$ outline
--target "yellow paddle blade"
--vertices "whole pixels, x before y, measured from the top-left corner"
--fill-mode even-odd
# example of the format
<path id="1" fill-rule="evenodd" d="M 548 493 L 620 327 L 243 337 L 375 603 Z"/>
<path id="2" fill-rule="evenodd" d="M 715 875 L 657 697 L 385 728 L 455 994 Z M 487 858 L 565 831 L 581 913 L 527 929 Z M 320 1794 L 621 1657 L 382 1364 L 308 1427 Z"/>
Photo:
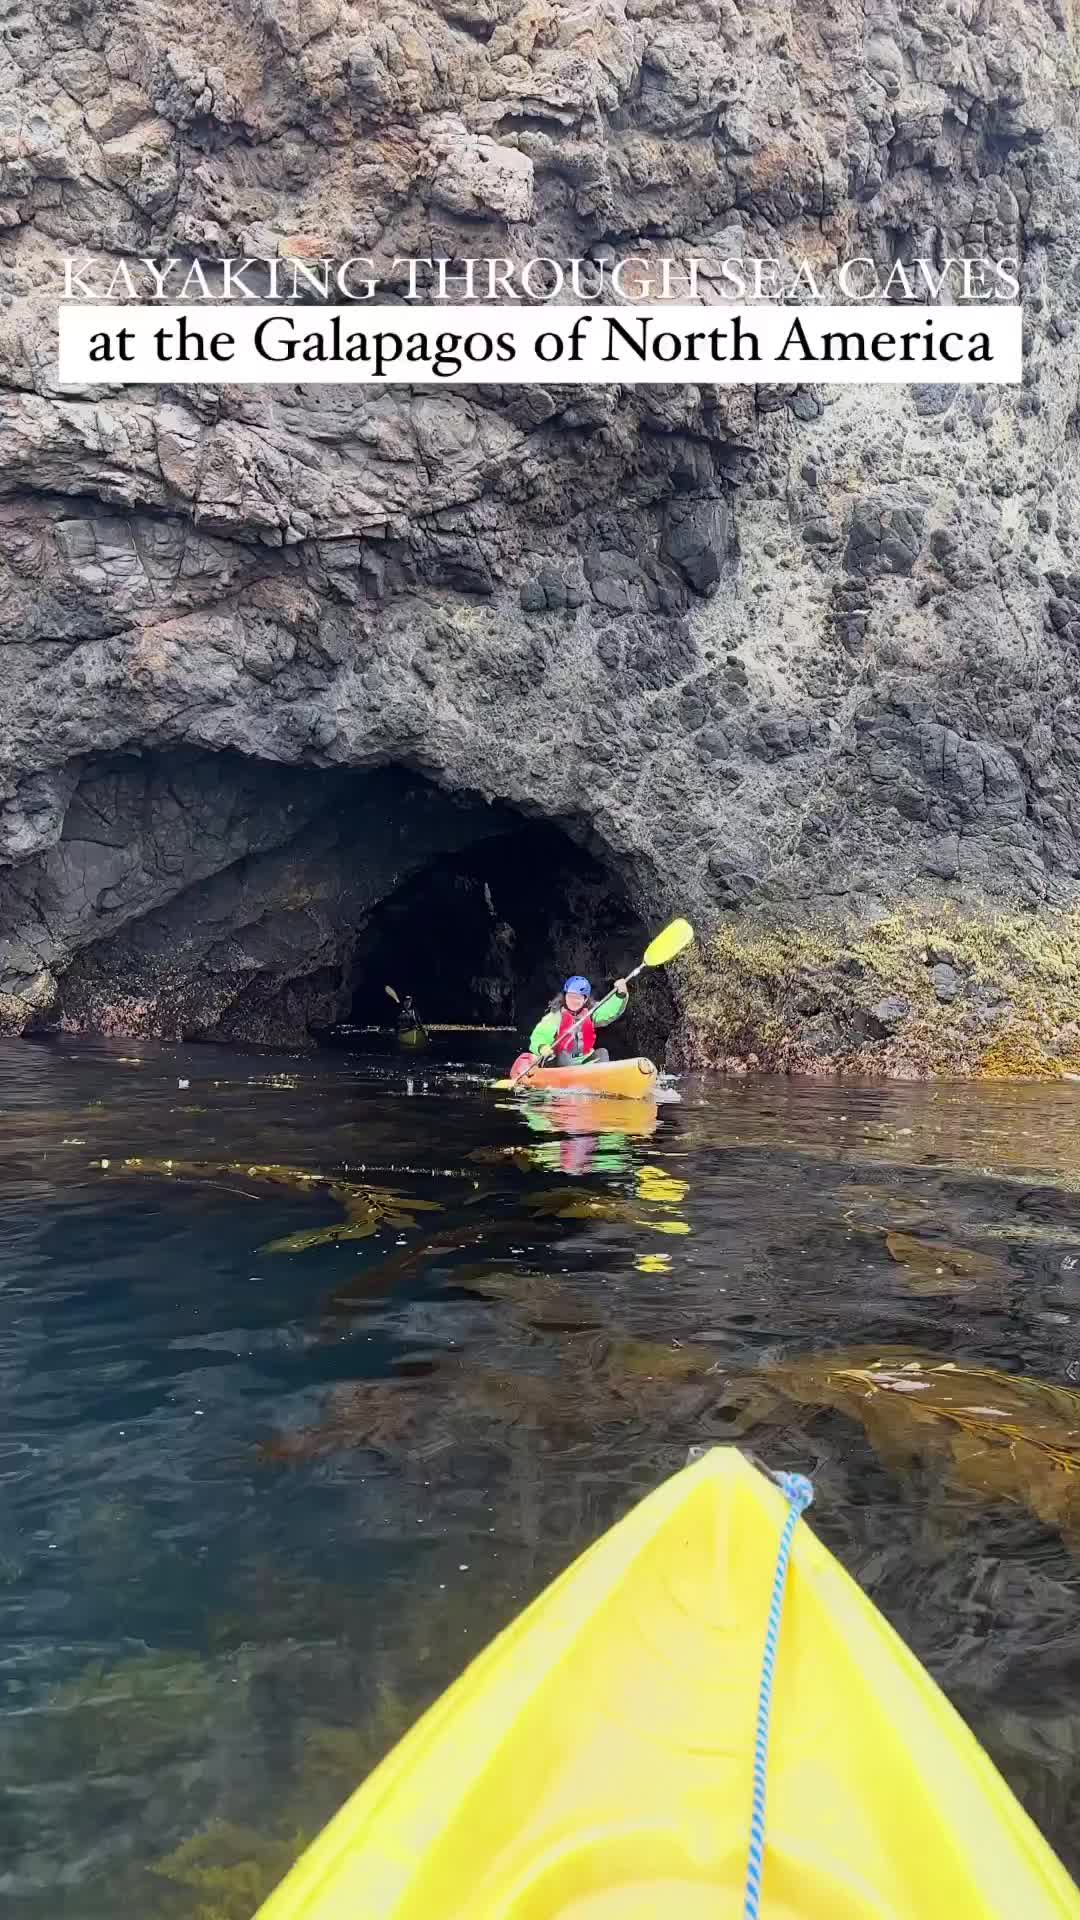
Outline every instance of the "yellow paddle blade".
<path id="1" fill-rule="evenodd" d="M 650 968 L 666 964 L 692 943 L 695 938 L 693 928 L 685 919 L 676 919 L 655 937 L 645 952 L 643 963 Z"/>
<path id="2" fill-rule="evenodd" d="M 384 989 L 385 992 L 395 1003 L 400 1004 L 399 994 L 388 984 Z"/>

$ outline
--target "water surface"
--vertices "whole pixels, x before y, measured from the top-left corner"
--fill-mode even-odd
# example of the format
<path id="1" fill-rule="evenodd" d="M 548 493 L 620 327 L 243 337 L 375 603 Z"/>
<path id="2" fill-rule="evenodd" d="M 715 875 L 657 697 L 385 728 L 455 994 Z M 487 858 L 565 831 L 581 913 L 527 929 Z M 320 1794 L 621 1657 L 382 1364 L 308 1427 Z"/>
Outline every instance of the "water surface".
<path id="1" fill-rule="evenodd" d="M 1080 1145 L 1075 1088 L 815 1085 L 772 1081 L 689 1082 L 657 1116 L 613 1104 L 533 1110 L 491 1094 L 476 1063 L 274 1058 L 215 1049 L 58 1042 L 0 1044 L 0 1903 L 19 1920 L 245 1920 L 298 1848 L 415 1714 L 566 1560 L 702 1443 L 733 1440 L 816 1479 L 813 1523 L 942 1682 L 1075 1873 L 1080 1867 L 1080 1635 L 1076 1554 L 1080 1544 Z"/>

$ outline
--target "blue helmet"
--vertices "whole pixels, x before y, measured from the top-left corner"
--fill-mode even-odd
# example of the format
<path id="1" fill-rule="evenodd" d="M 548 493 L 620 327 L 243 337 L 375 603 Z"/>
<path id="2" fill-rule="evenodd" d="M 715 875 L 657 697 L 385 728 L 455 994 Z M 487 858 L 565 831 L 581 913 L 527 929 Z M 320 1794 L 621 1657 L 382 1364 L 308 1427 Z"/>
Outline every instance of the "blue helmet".
<path id="1" fill-rule="evenodd" d="M 589 999 L 591 993 L 591 983 L 583 976 L 575 975 L 570 977 L 564 982 L 563 994 L 573 992 L 578 993 Z"/>

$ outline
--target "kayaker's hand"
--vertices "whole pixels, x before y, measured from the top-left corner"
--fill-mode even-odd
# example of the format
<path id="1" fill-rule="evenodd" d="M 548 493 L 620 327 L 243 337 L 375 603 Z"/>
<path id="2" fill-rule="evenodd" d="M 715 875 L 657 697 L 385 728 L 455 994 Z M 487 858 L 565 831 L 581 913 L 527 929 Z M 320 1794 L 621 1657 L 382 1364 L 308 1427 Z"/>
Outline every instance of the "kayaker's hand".
<path id="1" fill-rule="evenodd" d="M 615 981 L 615 991 L 620 997 L 627 998 L 629 991 L 627 981 L 621 978 Z"/>

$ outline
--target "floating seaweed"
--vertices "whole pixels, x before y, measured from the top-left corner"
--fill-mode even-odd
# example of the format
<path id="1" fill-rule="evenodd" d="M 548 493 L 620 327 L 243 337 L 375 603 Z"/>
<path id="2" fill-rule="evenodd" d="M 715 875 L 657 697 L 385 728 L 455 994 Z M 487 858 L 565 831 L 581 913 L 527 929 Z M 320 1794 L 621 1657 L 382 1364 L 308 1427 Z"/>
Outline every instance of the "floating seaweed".
<path id="1" fill-rule="evenodd" d="M 346 1220 L 321 1229 L 299 1231 L 266 1244 L 260 1251 L 267 1253 L 307 1251 L 315 1247 L 373 1237 L 384 1225 L 401 1231 L 416 1227 L 418 1213 L 440 1211 L 439 1203 L 413 1199 L 393 1190 L 354 1186 L 334 1185 L 328 1191 L 344 1207 Z"/>
<path id="2" fill-rule="evenodd" d="M 298 1231 L 263 1244 L 257 1249 L 262 1254 L 303 1253 L 313 1249 L 371 1237 L 378 1231 L 378 1221 L 366 1221 L 362 1219 L 355 1221 L 347 1220 L 324 1228 Z M 415 1224 L 409 1220 L 406 1224 Z"/>
<path id="3" fill-rule="evenodd" d="M 451 1678 L 457 1665 L 512 1614 L 519 1601 L 516 1590 L 490 1568 L 484 1581 L 453 1579 L 444 1560 L 430 1566 L 428 1582 L 399 1593 L 389 1633 L 375 1623 L 364 1644 L 363 1661 L 373 1676 L 365 1700 L 346 1725 L 305 1718 L 300 1724 L 287 1780 L 270 1775 L 271 1797 L 251 1815 L 251 1795 L 229 1796 L 245 1808 L 242 1818 L 211 1818 L 162 1856 L 124 1881 L 125 1899 L 118 1897 L 114 1873 L 111 1912 L 131 1911 L 140 1920 L 249 1920 L 317 1833 Z M 252 1727 L 252 1739 L 265 1743 L 265 1726 Z"/>
<path id="4" fill-rule="evenodd" d="M 1040 1521 L 1069 1535 L 1080 1535 L 1080 1393 L 1069 1388 L 988 1368 L 961 1365 L 902 1349 L 891 1351 L 860 1350 L 787 1362 L 771 1369 L 758 1384 L 800 1404 L 831 1408 L 859 1420 L 884 1464 L 899 1471 L 915 1457 L 942 1457 L 957 1483 L 986 1497 L 1025 1504 Z"/>
<path id="5" fill-rule="evenodd" d="M 265 1462 L 303 1462 L 347 1449 L 365 1448 L 390 1457 L 425 1459 L 454 1447 L 471 1428 L 527 1429 L 548 1444 L 570 1442 L 605 1425 L 639 1417 L 652 1423 L 692 1414 L 715 1395 L 719 1358 L 714 1349 L 691 1342 L 649 1340 L 617 1334 L 588 1338 L 590 1327 L 573 1324 L 556 1329 L 568 1335 L 557 1374 L 480 1365 L 455 1352 L 426 1357 L 420 1377 L 358 1381 L 328 1388 L 316 1423 L 276 1434 L 260 1451 Z M 692 1407 L 672 1399 L 677 1389 L 697 1388 Z"/>
<path id="6" fill-rule="evenodd" d="M 472 1365 L 448 1353 L 419 1378 L 361 1381 L 332 1386 L 325 1394 L 318 1423 L 275 1435 L 261 1450 L 263 1460 L 300 1462 L 358 1446 L 389 1457 L 429 1458 L 453 1446 L 463 1424 L 496 1422 L 502 1427 L 581 1429 L 588 1419 L 569 1381 Z"/>
<path id="7" fill-rule="evenodd" d="M 867 1216 L 875 1223 L 880 1222 L 889 1226 L 921 1225 L 925 1221 L 930 1202 L 925 1199 L 900 1195 L 890 1186 L 865 1183 L 853 1183 L 843 1187 L 840 1198 L 845 1202 L 844 1218 L 849 1220 Z"/>
<path id="8" fill-rule="evenodd" d="M 414 1451 L 415 1427 L 424 1412 L 425 1391 L 422 1384 L 410 1379 L 390 1380 L 381 1379 L 334 1385 L 324 1395 L 318 1421 L 298 1428 L 281 1429 L 259 1448 L 259 1458 L 265 1462 L 300 1463 L 345 1449 L 364 1447 L 391 1459 Z"/>
<path id="9" fill-rule="evenodd" d="M 400 1736 L 413 1714 L 391 1683 L 378 1683 L 371 1707 L 355 1727 L 307 1726 L 298 1760 L 294 1785 L 272 1821 L 255 1826 L 224 1819 L 214 1819 L 150 1866 L 148 1872 L 163 1888 L 156 1898 L 151 1894 L 153 1920 L 172 1920 L 249 1920 L 316 1836 L 326 1818 Z M 172 1899 L 166 1889 L 178 1890 Z"/>
<path id="10" fill-rule="evenodd" d="M 534 1164 L 536 1151 L 534 1147 L 522 1145 L 482 1146 L 469 1150 L 465 1157 L 471 1162 L 482 1165 L 493 1165 L 500 1166 L 507 1162 L 525 1167 Z"/>
<path id="11" fill-rule="evenodd" d="M 416 1227 L 418 1213 L 440 1211 L 439 1203 L 406 1196 L 396 1189 L 381 1188 L 343 1178 L 340 1174 L 325 1174 L 278 1163 L 234 1161 L 192 1161 L 181 1159 L 131 1157 L 118 1162 L 103 1160 L 93 1163 L 98 1168 L 162 1178 L 216 1182 L 223 1178 L 248 1180 L 254 1187 L 282 1187 L 304 1194 L 325 1193 L 342 1207 L 346 1219 L 323 1228 L 300 1231 L 270 1242 L 259 1249 L 263 1253 L 303 1252 L 319 1246 L 372 1237 L 383 1225 L 399 1230 Z"/>
<path id="12" fill-rule="evenodd" d="M 536 1212 L 562 1220 L 580 1220 L 638 1226 L 666 1234 L 689 1234 L 690 1228 L 686 1221 L 642 1216 L 633 1203 L 613 1195 L 582 1192 L 578 1189 L 558 1188 L 532 1198 L 528 1203 Z M 649 1195 L 643 1194 L 641 1199 L 649 1199 Z"/>
<path id="13" fill-rule="evenodd" d="M 245 1178 L 258 1186 L 268 1185 L 282 1186 L 301 1193 L 330 1189 L 338 1183 L 337 1177 L 278 1163 L 260 1163 L 241 1160 L 223 1161 L 202 1161 L 173 1158 L 132 1156 L 121 1160 L 101 1160 L 91 1164 L 103 1170 L 179 1180 L 192 1179 Z"/>
<path id="14" fill-rule="evenodd" d="M 434 1256 L 470 1250 L 481 1246 L 492 1237 L 492 1228 L 485 1222 L 464 1224 L 425 1236 L 412 1246 L 400 1249 L 375 1265 L 367 1268 L 337 1286 L 325 1302 L 325 1311 L 335 1315 L 352 1311 L 357 1305 L 379 1294 L 389 1294 L 401 1282 L 420 1269 Z M 515 1227 L 525 1228 L 524 1222 L 501 1222 L 502 1231 Z"/>
<path id="15" fill-rule="evenodd" d="M 50 1767 L 58 1778 L 89 1779 L 115 1771 L 119 1754 L 126 1770 L 157 1769 L 184 1760 L 214 1711 L 215 1696 L 221 1685 L 221 1675 L 192 1653 L 154 1651 L 112 1664 L 97 1659 L 87 1664 L 79 1674 L 52 1687 L 25 1726 L 24 1738 L 13 1741 L 5 1762 L 9 1785 L 27 1777 L 31 1760 L 36 1773 Z M 243 1684 L 247 1676 L 242 1658 L 230 1662 L 230 1676 Z"/>
<path id="16" fill-rule="evenodd" d="M 217 1820 L 176 1847 L 173 1852 L 156 1862 L 148 1871 L 188 1894 L 182 1906 L 174 1905 L 169 1911 L 184 1915 L 184 1920 L 249 1920 L 318 1832 L 318 1827 L 266 1831 Z"/>
<path id="17" fill-rule="evenodd" d="M 579 1189 L 559 1187 L 529 1197 L 526 1202 L 533 1212 L 558 1219 L 587 1220 L 621 1224 L 637 1224 L 637 1219 L 633 1205 L 617 1196 L 603 1193 L 584 1192 Z"/>

